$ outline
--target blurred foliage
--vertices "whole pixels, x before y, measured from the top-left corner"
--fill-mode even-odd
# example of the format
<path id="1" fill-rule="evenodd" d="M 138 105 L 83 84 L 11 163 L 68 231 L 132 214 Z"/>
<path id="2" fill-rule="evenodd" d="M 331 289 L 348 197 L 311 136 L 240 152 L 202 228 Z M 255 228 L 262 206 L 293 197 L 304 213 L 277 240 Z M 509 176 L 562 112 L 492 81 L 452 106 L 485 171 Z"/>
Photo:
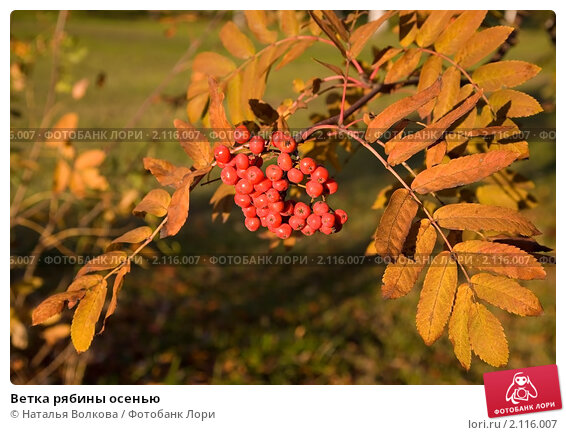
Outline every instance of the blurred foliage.
<path id="1" fill-rule="evenodd" d="M 426 347 L 413 326 L 418 294 L 415 290 L 407 298 L 385 302 L 378 293 L 382 267 L 273 267 L 156 266 L 134 270 L 120 295 L 120 306 L 108 323 L 113 332 L 98 338 L 88 353 L 77 355 L 68 343 L 69 312 L 63 314 L 63 325 L 30 327 L 30 310 L 55 289 L 63 290 L 77 270 L 71 266 L 40 266 L 32 276 L 25 277 L 23 268 L 11 269 L 11 381 L 17 383 L 150 384 L 248 383 L 291 384 L 480 384 L 483 372 L 494 370 L 478 360 L 468 373 L 454 363 L 452 347 L 445 336 L 433 347 Z M 193 41 L 201 36 L 212 16 L 192 13 L 99 13 L 71 12 L 65 27 L 53 122 L 66 112 L 78 112 L 81 127 L 124 127 Z M 37 126 L 48 96 L 51 62 L 49 45 L 58 15 L 53 12 L 14 12 L 11 17 L 12 66 L 11 119 L 12 127 Z M 106 197 L 97 224 L 99 228 L 135 227 L 142 221 L 129 215 L 131 203 L 156 184 L 142 169 L 141 156 L 156 154 L 171 161 L 184 162 L 184 155 L 177 143 L 124 143 L 107 149 L 108 155 L 100 169 L 112 187 L 112 193 L 73 202 L 62 225 L 81 220 Z M 341 185 L 336 198 L 351 214 L 347 229 L 329 240 L 321 237 L 297 245 L 293 252 L 329 255 L 336 253 L 363 254 L 381 212 L 369 211 L 379 191 L 391 182 L 387 174 L 368 164 L 363 152 L 354 153 L 338 175 Z M 238 219 L 230 217 L 225 225 L 211 222 L 208 199 L 216 186 L 208 185 L 193 192 L 189 223 L 174 240 L 160 242 L 156 247 L 166 252 L 228 254 L 268 252 L 269 242 L 245 231 Z M 534 319 L 515 317 L 496 310 L 507 332 L 511 353 L 508 369 L 555 363 L 555 269 L 550 265 L 547 280 L 530 284 L 546 311 L 542 317 Z M 522 127 L 555 127 L 555 49 L 547 28 L 549 12 L 526 13 L 518 37 L 520 43 L 510 49 L 506 57 L 537 63 L 544 70 L 521 89 L 539 99 L 546 112 L 520 122 Z M 515 168 L 535 181 L 539 206 L 525 213 L 542 231 L 540 242 L 555 247 L 555 143 L 531 141 L 531 159 L 517 164 Z M 174 75 L 137 121 L 139 126 L 171 127 L 173 117 L 185 118 L 184 98 L 189 73 Z M 293 91 L 293 78 L 297 70 L 305 82 L 325 70 L 306 55 L 295 61 L 293 75 L 287 67 L 273 73 L 264 99 L 275 107 Z M 41 154 L 40 167 L 29 188 L 31 194 L 50 190 L 57 155 Z M 90 255 L 100 253 L 108 237 L 81 236 L 63 244 L 74 252 Z M 12 254 L 30 254 L 37 238 L 33 231 L 19 227 L 11 231 Z M 201 49 L 223 51 L 215 31 L 201 41 Z M 12 161 L 25 163 L 27 143 L 11 146 Z M 389 31 L 374 35 L 374 43 L 383 47 L 397 38 Z M 321 47 L 316 58 L 331 62 L 336 56 L 331 47 Z M 82 98 L 73 97 L 73 87 L 84 78 L 89 84 Z M 308 122 L 306 111 L 298 112 L 291 127 L 302 127 Z M 392 101 L 388 95 L 370 104 L 375 113 Z M 47 223 L 50 215 L 45 210 L 34 217 Z M 12 195 L 19 184 L 16 172 L 12 176 Z M 313 110 L 323 110 L 324 100 L 314 104 Z M 347 155 L 339 150 L 339 158 L 343 163 Z M 53 248 L 43 254 L 58 253 Z"/>

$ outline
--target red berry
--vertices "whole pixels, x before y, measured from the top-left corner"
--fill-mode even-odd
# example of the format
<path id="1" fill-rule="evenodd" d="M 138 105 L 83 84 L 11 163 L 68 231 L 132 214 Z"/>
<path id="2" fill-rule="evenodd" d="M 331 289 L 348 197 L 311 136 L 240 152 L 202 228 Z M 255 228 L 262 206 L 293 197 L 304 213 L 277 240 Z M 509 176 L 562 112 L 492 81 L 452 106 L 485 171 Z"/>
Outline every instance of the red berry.
<path id="1" fill-rule="evenodd" d="M 258 217 L 266 217 L 270 212 L 271 211 L 267 208 L 256 208 L 256 212 Z"/>
<path id="2" fill-rule="evenodd" d="M 261 226 L 264 227 L 268 227 L 268 225 L 266 216 L 261 216 L 263 217 L 260 217 Z"/>
<path id="3" fill-rule="evenodd" d="M 295 215 L 302 218 L 307 218 L 311 213 L 311 209 L 308 205 L 303 202 L 298 202 L 295 204 L 294 211 L 294 215 Z"/>
<path id="4" fill-rule="evenodd" d="M 285 153 L 291 153 L 295 151 L 297 147 L 297 145 L 295 139 L 291 136 L 287 135 L 284 141 L 281 145 L 280 149 Z"/>
<path id="5" fill-rule="evenodd" d="M 254 189 L 252 182 L 246 179 L 240 179 L 236 184 L 236 193 L 244 194 L 248 194 L 252 192 Z"/>
<path id="6" fill-rule="evenodd" d="M 283 153 L 282 153 L 278 156 L 277 161 L 277 163 L 280 168 L 284 171 L 289 171 L 293 166 L 293 161 L 289 154 Z"/>
<path id="7" fill-rule="evenodd" d="M 278 201 L 276 202 L 272 202 L 268 204 L 268 209 L 273 212 L 276 213 L 282 214 L 285 204 L 283 201 Z"/>
<path id="8" fill-rule="evenodd" d="M 328 212 L 329 211 L 329 207 L 327 203 L 322 201 L 317 201 L 317 202 L 313 204 L 312 209 L 314 213 L 321 216 Z"/>
<path id="9" fill-rule="evenodd" d="M 252 198 L 252 200 L 261 195 L 263 193 L 259 192 L 258 192 L 254 190 L 253 192 L 248 195 Z"/>
<path id="10" fill-rule="evenodd" d="M 234 162 L 237 169 L 244 169 L 244 170 L 248 168 L 250 163 L 249 160 L 248 156 L 242 153 L 239 153 L 232 159 Z"/>
<path id="11" fill-rule="evenodd" d="M 263 180 L 256 184 L 255 183 L 254 189 L 258 192 L 264 193 L 265 192 L 271 188 L 272 188 L 272 184 L 271 180 L 267 179 L 263 179 Z"/>
<path id="12" fill-rule="evenodd" d="M 235 129 L 234 134 L 234 140 L 239 144 L 243 144 L 247 142 L 250 138 L 250 133 L 248 129 L 245 125 L 240 125 Z"/>
<path id="13" fill-rule="evenodd" d="M 253 232 L 257 230 L 260 226 L 261 223 L 259 218 L 255 217 L 249 217 L 245 219 L 245 225 L 248 230 Z"/>
<path id="14" fill-rule="evenodd" d="M 280 194 L 276 189 L 272 188 L 265 193 L 267 198 L 269 202 L 276 202 L 280 200 Z"/>
<path id="15" fill-rule="evenodd" d="M 234 197 L 234 201 L 238 206 L 243 207 L 241 208 L 248 207 L 251 203 L 251 199 L 249 195 L 236 193 Z"/>
<path id="16" fill-rule="evenodd" d="M 311 180 L 306 183 L 306 192 L 310 197 L 315 198 L 321 195 L 322 194 L 324 190 L 323 185 L 315 181 Z"/>
<path id="17" fill-rule="evenodd" d="M 307 223 L 314 231 L 318 230 L 321 226 L 322 225 L 320 216 L 313 214 L 312 214 L 307 217 Z"/>
<path id="18" fill-rule="evenodd" d="M 338 184 L 334 179 L 330 178 L 324 183 L 324 187 L 328 194 L 334 194 L 338 189 Z"/>
<path id="19" fill-rule="evenodd" d="M 237 182 L 239 178 L 237 174 L 237 171 L 233 168 L 234 167 L 228 166 L 223 169 L 222 168 L 221 174 L 220 176 L 223 183 L 229 185 L 235 185 Z"/>
<path id="20" fill-rule="evenodd" d="M 251 152 L 257 155 L 261 154 L 264 150 L 265 146 L 265 140 L 260 136 L 253 136 L 249 143 L 249 148 Z"/>
<path id="21" fill-rule="evenodd" d="M 281 211 L 281 215 L 284 216 L 290 216 L 293 214 L 295 205 L 295 201 L 293 200 L 286 200 L 284 203 L 283 210 Z"/>
<path id="22" fill-rule="evenodd" d="M 289 225 L 295 230 L 299 231 L 303 229 L 305 227 L 306 223 L 305 219 L 302 218 L 295 215 L 289 218 Z"/>
<path id="23" fill-rule="evenodd" d="M 215 160 L 218 162 L 223 164 L 227 164 L 231 159 L 231 154 L 229 148 L 223 145 L 219 145 L 214 148 L 214 150 Z"/>
<path id="24" fill-rule="evenodd" d="M 283 176 L 283 171 L 279 166 L 275 165 L 269 165 L 266 169 L 266 177 L 271 180 L 274 181 L 280 180 Z"/>
<path id="25" fill-rule="evenodd" d="M 238 176 L 238 178 L 247 178 L 246 171 L 248 170 L 244 169 L 236 169 L 236 172 Z"/>
<path id="26" fill-rule="evenodd" d="M 324 213 L 321 217 L 322 226 L 329 227 L 333 227 L 335 222 L 335 218 L 334 214 L 330 213 Z"/>
<path id="27" fill-rule="evenodd" d="M 319 231 L 327 235 L 329 235 L 333 233 L 334 232 L 334 228 L 330 226 L 324 226 L 324 225 L 320 227 Z"/>
<path id="28" fill-rule="evenodd" d="M 282 218 L 280 214 L 271 212 L 266 216 L 268 224 L 268 225 L 274 227 L 279 227 L 282 223 Z"/>
<path id="29" fill-rule="evenodd" d="M 257 215 L 255 206 L 247 206 L 249 207 L 242 208 L 243 213 L 245 217 L 254 217 Z"/>
<path id="30" fill-rule="evenodd" d="M 266 208 L 268 205 L 268 201 L 266 196 L 264 195 L 266 194 L 262 194 L 255 198 L 253 202 L 257 209 Z"/>
<path id="31" fill-rule="evenodd" d="M 281 192 L 286 191 L 289 187 L 289 182 L 285 179 L 282 179 L 274 181 L 273 182 L 272 184 L 275 189 Z"/>
<path id="32" fill-rule="evenodd" d="M 286 223 L 282 224 L 276 228 L 276 234 L 279 238 L 283 239 L 287 239 L 291 235 L 292 231 L 292 229 L 290 225 Z"/>
<path id="33" fill-rule="evenodd" d="M 308 224 L 304 226 L 304 227 L 301 231 L 304 235 L 309 236 L 313 235 L 314 234 L 316 230 L 313 230 Z"/>
<path id="34" fill-rule="evenodd" d="M 264 175 L 261 169 L 255 166 L 250 166 L 246 171 L 246 178 L 254 185 L 260 182 L 264 179 Z"/>
<path id="35" fill-rule="evenodd" d="M 299 169 L 293 168 L 289 170 L 287 174 L 287 178 L 292 182 L 297 184 L 303 181 L 304 175 Z"/>
<path id="36" fill-rule="evenodd" d="M 311 158 L 307 157 L 302 159 L 301 160 L 299 164 L 300 169 L 303 173 L 308 175 L 315 171 L 316 167 L 316 162 Z"/>
<path id="37" fill-rule="evenodd" d="M 323 166 L 318 166 L 312 174 L 311 177 L 312 180 L 317 181 L 317 182 L 322 184 L 328 180 L 329 174 L 328 170 Z"/>
<path id="38" fill-rule="evenodd" d="M 345 211 L 341 209 L 336 209 L 338 210 L 335 210 L 336 221 L 340 224 L 343 224 L 347 222 L 348 218 L 348 216 L 346 212 Z"/>
<path id="39" fill-rule="evenodd" d="M 285 140 L 285 133 L 281 131 L 277 131 L 272 134 L 271 138 L 271 142 L 276 148 L 281 149 L 282 144 Z"/>

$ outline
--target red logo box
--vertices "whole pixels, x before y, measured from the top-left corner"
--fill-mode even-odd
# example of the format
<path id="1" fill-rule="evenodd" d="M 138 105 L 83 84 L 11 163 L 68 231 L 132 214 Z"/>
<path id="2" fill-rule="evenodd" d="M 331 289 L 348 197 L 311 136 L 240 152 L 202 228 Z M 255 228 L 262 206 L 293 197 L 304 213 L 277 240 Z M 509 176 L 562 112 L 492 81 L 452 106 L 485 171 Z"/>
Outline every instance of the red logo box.
<path id="1" fill-rule="evenodd" d="M 557 365 L 547 365 L 520 369 L 484 373 L 484 384 L 488 414 L 490 418 L 561 409 L 562 407 Z"/>

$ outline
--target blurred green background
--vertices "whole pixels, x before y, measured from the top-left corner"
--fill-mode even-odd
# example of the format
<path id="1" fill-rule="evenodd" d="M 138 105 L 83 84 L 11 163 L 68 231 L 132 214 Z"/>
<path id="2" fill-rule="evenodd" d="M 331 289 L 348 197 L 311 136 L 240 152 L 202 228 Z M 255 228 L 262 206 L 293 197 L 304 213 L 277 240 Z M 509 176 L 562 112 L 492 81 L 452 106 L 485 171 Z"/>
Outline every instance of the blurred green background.
<path id="1" fill-rule="evenodd" d="M 25 335 L 25 342 L 11 347 L 11 381 L 17 383 L 145 384 L 150 383 L 187 384 L 211 383 L 334 384 L 480 384 L 483 372 L 495 370 L 475 357 L 469 373 L 459 367 L 446 335 L 429 348 L 417 334 L 414 320 L 418 298 L 417 286 L 407 297 L 393 301 L 382 300 L 379 291 L 383 267 L 329 266 L 212 267 L 172 266 L 135 267 L 122 290 L 117 311 L 87 353 L 77 356 L 69 347 L 68 337 L 46 342 L 43 326 L 30 328 L 29 313 L 45 297 L 65 288 L 77 269 L 60 267 L 39 267 L 35 274 L 42 279 L 29 290 L 21 290 L 21 270 L 12 269 L 12 306 L 21 313 L 19 333 Z M 66 23 L 54 120 L 67 112 L 77 112 L 80 127 L 122 127 L 129 124 L 141 105 L 167 75 L 192 42 L 199 38 L 198 51 L 209 50 L 226 53 L 217 36 L 220 25 L 232 15 L 227 12 L 212 31 L 206 30 L 215 13 L 71 12 Z M 379 191 L 392 181 L 387 172 L 358 151 L 336 176 L 341 186 L 332 203 L 348 211 L 350 220 L 341 233 L 330 237 L 317 236 L 297 243 L 292 252 L 331 255 L 337 253 L 363 254 L 382 212 L 370 209 Z M 178 236 L 157 245 L 166 252 L 222 254 L 261 253 L 269 251 L 269 241 L 247 232 L 238 213 L 233 213 L 225 224 L 211 221 L 211 206 L 207 203 L 216 185 L 199 188 L 192 194 L 189 220 Z M 12 127 L 36 126 L 41 117 L 50 81 L 51 60 L 47 46 L 57 19 L 57 12 L 15 12 L 11 16 L 11 38 L 36 46 L 24 92 L 11 94 Z M 529 282 L 546 311 L 541 318 L 520 318 L 492 308 L 506 329 L 510 350 L 509 368 L 555 363 L 555 269 L 549 265 L 545 282 Z M 540 101 L 546 112 L 533 117 L 518 120 L 520 127 L 555 127 L 555 47 L 545 26 L 551 14 L 545 11 L 525 14 L 516 44 L 504 58 L 526 60 L 543 67 L 539 76 L 520 87 Z M 143 169 L 141 157 L 149 155 L 183 165 L 188 163 L 179 145 L 172 143 L 121 143 L 108 148 L 108 157 L 100 169 L 110 182 L 109 203 L 118 204 L 121 196 L 134 189 L 138 198 L 158 184 Z M 539 242 L 555 247 L 555 143 L 530 141 L 531 158 L 513 167 L 534 181 L 539 206 L 525 212 L 543 233 Z M 270 75 L 264 100 L 276 108 L 284 98 L 295 97 L 293 78 L 308 79 L 328 73 L 312 57 L 328 62 L 339 62 L 332 48 L 316 44 L 295 62 Z M 173 118 L 186 119 L 184 95 L 190 78 L 190 64 L 171 79 L 136 122 L 139 127 L 172 127 Z M 32 193 L 51 189 L 55 155 L 48 152 L 41 154 L 40 168 L 30 183 Z M 12 251 L 21 254 L 29 251 L 35 244 L 34 234 L 17 227 L 12 230 Z M 134 227 L 143 221 L 116 210 L 111 219 L 114 228 Z M 100 201 L 87 197 L 73 208 L 74 219 L 79 219 Z M 70 94 L 73 84 L 85 77 L 90 83 L 83 98 L 76 100 Z M 397 41 L 390 29 L 373 37 L 372 43 L 380 48 Z M 308 125 L 307 111 L 299 111 L 289 124 L 300 129 Z M 11 156 L 25 154 L 27 144 L 12 144 Z M 385 98 L 370 103 L 375 113 L 392 100 Z M 77 144 L 78 149 L 101 148 L 108 144 Z M 324 111 L 324 99 L 313 105 L 313 111 Z M 72 314 L 67 310 L 60 321 L 68 324 Z M 17 186 L 17 174 L 12 174 L 12 193 Z M 104 238 L 94 248 L 102 250 Z M 369 47 L 360 57 L 369 58 Z"/>

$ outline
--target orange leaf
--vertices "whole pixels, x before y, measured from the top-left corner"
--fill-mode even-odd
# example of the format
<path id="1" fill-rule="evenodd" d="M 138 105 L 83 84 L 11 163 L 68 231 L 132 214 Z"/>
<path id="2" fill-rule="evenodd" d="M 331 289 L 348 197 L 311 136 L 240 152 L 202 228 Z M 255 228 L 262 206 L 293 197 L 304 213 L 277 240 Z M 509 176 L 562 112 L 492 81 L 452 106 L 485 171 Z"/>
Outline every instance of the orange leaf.
<path id="1" fill-rule="evenodd" d="M 433 44 L 442 31 L 445 29 L 451 18 L 454 12 L 453 11 L 439 10 L 433 10 L 426 19 L 422 26 L 420 28 L 416 36 L 416 42 L 421 47 L 426 47 Z"/>
<path id="2" fill-rule="evenodd" d="M 160 237 L 163 238 L 177 234 L 188 218 L 189 208 L 189 197 L 191 184 L 194 178 L 190 173 L 183 180 L 182 184 L 174 193 L 167 211 L 168 216 L 167 221 L 160 233 Z"/>
<path id="3" fill-rule="evenodd" d="M 425 161 L 427 169 L 437 165 L 441 163 L 447 151 L 447 141 L 443 140 L 432 146 L 427 149 Z"/>
<path id="4" fill-rule="evenodd" d="M 74 165 L 75 169 L 79 170 L 83 170 L 89 168 L 94 168 L 100 166 L 106 157 L 106 153 L 101 150 L 89 150 L 80 154 L 75 161 Z"/>
<path id="5" fill-rule="evenodd" d="M 461 73 L 455 66 L 451 66 L 446 70 L 442 76 L 442 86 L 435 105 L 433 113 L 433 119 L 437 120 L 447 113 L 455 106 L 458 101 L 460 86 Z"/>
<path id="6" fill-rule="evenodd" d="M 439 225 L 445 228 L 455 230 L 486 231 L 496 231 L 529 236 L 537 235 L 541 234 L 533 224 L 516 211 L 503 207 L 470 203 L 460 203 L 447 205 L 435 210 L 434 217 Z"/>
<path id="7" fill-rule="evenodd" d="M 226 57 L 214 52 L 202 52 L 195 56 L 192 66 L 194 72 L 198 72 L 215 77 L 224 77 L 236 69 L 236 66 L 233 61 Z"/>
<path id="8" fill-rule="evenodd" d="M 480 270 L 487 271 L 517 279 L 527 280 L 536 279 L 544 279 L 546 276 L 546 272 L 540 263 L 531 255 L 514 246 L 506 245 L 502 243 L 496 243 L 479 240 L 471 240 L 459 243 L 454 246 L 454 251 L 458 253 L 459 257 L 464 264 L 468 264 Z"/>
<path id="9" fill-rule="evenodd" d="M 382 216 L 375 235 L 375 243 L 376 251 L 381 257 L 392 256 L 397 256 L 401 253 L 403 245 L 410 229 L 412 221 L 416 215 L 418 209 L 418 205 L 412 197 L 409 191 L 405 189 L 397 189 L 392 195 L 388 205 Z"/>
<path id="10" fill-rule="evenodd" d="M 78 124 L 78 114 L 74 112 L 70 112 L 62 116 L 52 128 L 57 132 L 57 136 L 53 136 L 62 139 L 58 140 L 53 140 L 49 139 L 45 142 L 47 146 L 56 148 L 61 147 L 67 144 L 70 140 L 70 134 L 77 128 Z"/>
<path id="11" fill-rule="evenodd" d="M 499 150 L 486 153 L 479 153 L 451 160 L 446 164 L 441 164 L 425 170 L 417 175 L 413 181 L 411 186 L 417 193 L 424 194 L 450 188 L 473 183 L 482 179 L 510 165 L 517 157 L 516 153 L 505 150 Z"/>
<path id="12" fill-rule="evenodd" d="M 348 53 L 351 58 L 357 58 L 368 41 L 374 34 L 395 12 L 393 10 L 385 13 L 375 20 L 358 27 L 350 36 L 350 43 L 351 45 Z"/>
<path id="13" fill-rule="evenodd" d="M 406 136 L 398 142 L 394 149 L 388 157 L 388 163 L 392 165 L 400 164 L 427 147 L 433 144 L 443 137 L 445 131 L 460 118 L 474 108 L 481 95 L 477 93 L 467 99 L 460 105 L 450 112 L 438 120 L 432 123 L 425 128 L 415 133 Z"/>
<path id="14" fill-rule="evenodd" d="M 385 109 L 378 115 L 372 119 L 368 126 L 365 137 L 368 142 L 373 142 L 376 140 L 393 125 L 437 96 L 440 90 L 440 80 L 436 80 L 430 86 L 414 95 L 404 98 L 392 104 Z"/>
<path id="15" fill-rule="evenodd" d="M 69 184 L 71 177 L 71 167 L 63 160 L 61 159 L 57 161 L 53 177 L 53 193 L 59 193 L 65 190 Z"/>
<path id="16" fill-rule="evenodd" d="M 227 119 L 223 105 L 224 95 L 217 82 L 211 77 L 209 77 L 209 85 L 210 103 L 208 111 L 210 120 L 211 126 L 218 134 L 219 138 L 227 138 L 222 140 L 218 140 L 216 143 L 230 147 L 232 145 L 232 141 L 228 139 L 232 131 L 232 126 Z M 212 159 L 212 154 L 209 155 Z"/>
<path id="17" fill-rule="evenodd" d="M 148 213 L 158 217 L 164 216 L 167 212 L 171 199 L 171 198 L 168 192 L 162 189 L 152 189 L 133 210 L 134 215 L 144 216 Z"/>
<path id="18" fill-rule="evenodd" d="M 426 344 L 430 346 L 433 343 L 441 336 L 450 315 L 458 281 L 458 267 L 455 261 L 451 257 L 449 252 L 445 251 L 436 256 L 428 270 L 424 281 L 417 309 L 416 320 L 417 329 Z"/>
<path id="19" fill-rule="evenodd" d="M 297 18 L 297 11 L 291 10 L 279 10 L 280 29 L 285 35 L 289 37 L 298 35 L 300 28 L 299 21 Z"/>
<path id="20" fill-rule="evenodd" d="M 479 303 L 473 303 L 470 309 L 469 332 L 471 345 L 474 352 L 481 359 L 487 363 L 495 367 L 503 366 L 507 364 L 509 354 L 508 345 L 502 325 L 496 317 L 483 305 Z"/>
<path id="21" fill-rule="evenodd" d="M 32 316 L 32 325 L 34 326 L 44 322 L 62 311 L 64 307 L 64 303 L 67 301 L 74 303 L 82 298 L 86 291 L 84 290 L 78 290 L 74 291 L 68 291 L 50 296 L 34 309 Z"/>
<path id="22" fill-rule="evenodd" d="M 278 70 L 284 66 L 298 58 L 302 54 L 312 45 L 314 44 L 314 41 L 301 41 L 294 44 L 289 51 L 285 54 L 280 62 L 275 69 Z"/>
<path id="23" fill-rule="evenodd" d="M 463 367 L 469 370 L 471 366 L 471 347 L 468 328 L 470 307 L 472 306 L 472 292 L 468 284 L 463 284 L 458 287 L 456 298 L 448 326 L 448 336 L 453 345 L 455 355 Z"/>
<path id="24" fill-rule="evenodd" d="M 500 276 L 496 276 L 486 273 L 480 273 L 472 277 L 471 280 L 474 289 L 477 296 L 487 302 L 500 308 L 521 316 L 537 316 L 543 313 L 542 307 L 536 295 L 528 289 L 519 285 L 515 280 Z"/>
<path id="25" fill-rule="evenodd" d="M 130 272 L 130 265 L 129 263 L 117 272 L 113 285 L 112 297 L 107 309 L 106 312 L 102 327 L 99 333 L 104 332 L 106 320 L 114 313 L 117 306 L 117 299 L 122 286 L 125 275 Z"/>
<path id="26" fill-rule="evenodd" d="M 153 232 L 151 228 L 147 226 L 142 226 L 127 232 L 121 236 L 111 241 L 110 244 L 111 245 L 122 243 L 127 243 L 131 244 L 140 243 L 146 240 Z"/>
<path id="27" fill-rule="evenodd" d="M 170 186 L 176 188 L 180 186 L 185 176 L 190 173 L 190 169 L 185 167 L 178 167 L 167 161 L 149 157 L 144 157 L 143 160 L 144 168 L 152 173 L 160 184 L 164 186 Z"/>
<path id="28" fill-rule="evenodd" d="M 419 228 L 417 236 L 414 259 L 408 258 L 401 254 L 395 263 L 388 264 L 383 275 L 382 280 L 383 284 L 381 288 L 382 296 L 387 299 L 395 299 L 406 295 L 411 291 L 435 246 L 437 237 L 435 228 L 431 224 L 428 219 L 422 219 Z"/>
<path id="29" fill-rule="evenodd" d="M 177 130 L 179 137 L 179 141 L 185 152 L 193 161 L 193 166 L 197 169 L 201 169 L 209 167 L 214 159 L 213 153 L 209 143 L 205 136 L 199 130 L 188 124 L 176 118 L 173 123 Z"/>
<path id="30" fill-rule="evenodd" d="M 431 55 L 425 62 L 422 67 L 417 88 L 419 92 L 425 89 L 437 81 L 442 71 L 442 57 Z M 418 109 L 419 116 L 423 119 L 431 113 L 435 104 L 434 101 L 430 101 Z"/>

